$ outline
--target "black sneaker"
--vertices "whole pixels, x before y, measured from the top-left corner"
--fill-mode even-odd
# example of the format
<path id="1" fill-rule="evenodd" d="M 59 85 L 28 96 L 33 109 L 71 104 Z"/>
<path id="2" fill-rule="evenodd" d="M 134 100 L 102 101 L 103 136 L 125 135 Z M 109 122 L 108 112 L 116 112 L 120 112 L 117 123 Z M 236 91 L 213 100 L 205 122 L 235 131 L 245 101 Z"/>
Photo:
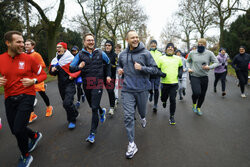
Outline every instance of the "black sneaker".
<path id="1" fill-rule="evenodd" d="M 150 94 L 149 99 L 150 102 L 152 102 L 153 98 L 153 94 Z"/>
<path id="2" fill-rule="evenodd" d="M 217 91 L 215 86 L 214 89 L 214 93 L 218 92 Z"/>
<path id="3" fill-rule="evenodd" d="M 153 112 L 156 113 L 157 112 L 157 108 L 153 108 Z"/>
<path id="4" fill-rule="evenodd" d="M 185 89 L 183 89 L 183 96 L 187 95 L 186 94 Z"/>
<path id="5" fill-rule="evenodd" d="M 42 136 L 42 133 L 38 132 L 36 132 L 37 136 L 36 138 L 32 139 L 30 140 L 32 141 L 30 141 L 28 146 L 29 150 L 28 152 L 32 152 L 35 148 L 40 140 L 41 140 Z"/>
<path id="6" fill-rule="evenodd" d="M 175 116 L 170 116 L 170 117 L 169 121 L 170 125 L 175 125 L 176 123 L 174 117 Z"/>
<path id="7" fill-rule="evenodd" d="M 183 99 L 182 95 L 179 99 L 181 102 Z"/>
<path id="8" fill-rule="evenodd" d="M 26 157 L 21 156 L 18 163 L 18 167 L 29 167 L 32 161 L 33 161 L 33 157 L 30 155 Z"/>
<path id="9" fill-rule="evenodd" d="M 166 102 L 163 102 L 162 104 L 164 109 L 165 107 L 166 109 L 166 104 L 167 106 Z"/>

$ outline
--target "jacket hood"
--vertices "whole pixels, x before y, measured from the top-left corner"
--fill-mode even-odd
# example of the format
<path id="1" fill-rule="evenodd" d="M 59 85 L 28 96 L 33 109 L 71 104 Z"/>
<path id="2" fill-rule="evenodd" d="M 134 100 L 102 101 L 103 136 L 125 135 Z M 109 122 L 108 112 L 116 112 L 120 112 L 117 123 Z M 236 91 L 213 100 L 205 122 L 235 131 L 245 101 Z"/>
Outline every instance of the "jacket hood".
<path id="1" fill-rule="evenodd" d="M 112 46 L 112 49 L 110 53 L 113 53 L 114 51 L 114 45 L 112 41 L 111 40 L 107 40 L 105 43 L 106 46 L 107 42 L 109 44 Z M 106 49 L 105 52 L 107 53 Z"/>
<path id="2" fill-rule="evenodd" d="M 127 50 L 127 52 L 134 53 L 140 52 L 141 50 L 145 49 L 145 47 L 143 43 L 141 42 L 139 42 L 138 47 L 133 50 L 130 50 L 128 45 Z"/>

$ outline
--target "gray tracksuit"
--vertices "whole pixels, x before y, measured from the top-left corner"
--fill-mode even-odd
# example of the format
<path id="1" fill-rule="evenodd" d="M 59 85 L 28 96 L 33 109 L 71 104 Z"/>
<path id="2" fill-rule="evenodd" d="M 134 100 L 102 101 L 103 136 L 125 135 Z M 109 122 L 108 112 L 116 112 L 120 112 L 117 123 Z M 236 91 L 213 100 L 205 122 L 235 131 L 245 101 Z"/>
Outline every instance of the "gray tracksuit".
<path id="1" fill-rule="evenodd" d="M 124 120 L 129 142 L 134 142 L 134 123 L 135 109 L 137 105 L 137 107 L 141 118 L 145 118 L 146 112 L 146 107 L 148 96 L 148 91 L 151 87 L 149 79 L 150 74 L 154 74 L 156 75 L 162 73 L 158 69 L 156 64 L 152 56 L 148 50 L 144 47 L 143 43 L 140 42 L 139 46 L 133 50 L 129 50 L 129 48 L 125 49 L 124 51 L 120 53 L 119 58 L 119 62 L 118 69 L 121 68 L 124 70 L 124 78 L 122 92 L 122 96 L 124 112 L 124 116 L 125 116 Z M 135 70 L 134 66 L 135 62 L 136 62 L 142 65 L 142 71 Z"/>

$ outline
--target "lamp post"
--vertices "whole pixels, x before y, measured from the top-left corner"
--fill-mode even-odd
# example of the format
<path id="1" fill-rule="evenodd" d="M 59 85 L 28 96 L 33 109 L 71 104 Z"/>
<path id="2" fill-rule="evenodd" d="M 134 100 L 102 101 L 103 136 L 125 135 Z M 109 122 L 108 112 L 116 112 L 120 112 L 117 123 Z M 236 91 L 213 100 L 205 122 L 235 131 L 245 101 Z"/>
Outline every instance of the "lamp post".
<path id="1" fill-rule="evenodd" d="M 97 40 L 97 28 L 96 25 L 97 27 L 96 23 L 97 25 L 96 20 L 96 5 L 95 0 L 94 1 L 94 29 L 95 43 L 95 49 L 98 41 Z"/>

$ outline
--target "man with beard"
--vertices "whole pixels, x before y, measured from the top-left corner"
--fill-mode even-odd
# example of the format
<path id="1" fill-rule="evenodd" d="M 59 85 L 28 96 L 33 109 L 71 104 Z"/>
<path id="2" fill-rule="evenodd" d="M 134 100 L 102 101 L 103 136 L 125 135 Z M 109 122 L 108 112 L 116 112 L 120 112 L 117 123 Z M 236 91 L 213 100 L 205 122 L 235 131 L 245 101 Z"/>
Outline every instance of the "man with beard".
<path id="1" fill-rule="evenodd" d="M 0 60 L 1 64 L 0 69 L 0 86 L 4 86 L 5 100 L 6 115 L 12 134 L 16 137 L 19 148 L 21 152 L 21 158 L 19 159 L 18 166 L 29 166 L 33 160 L 33 157 L 29 153 L 34 150 L 38 142 L 42 137 L 42 133 L 33 131 L 27 127 L 29 120 L 30 114 L 33 110 L 33 106 L 35 98 L 36 93 L 34 85 L 41 82 L 45 80 L 47 76 L 43 70 L 40 64 L 37 63 L 34 58 L 29 56 L 23 52 L 24 48 L 24 41 L 21 33 L 17 31 L 10 31 L 4 34 L 4 41 L 8 48 L 7 52 L 0 55 Z M 29 143 L 29 138 L 31 140 Z"/>
<path id="2" fill-rule="evenodd" d="M 95 49 L 95 44 L 94 35 L 90 33 L 86 33 L 83 38 L 83 42 L 84 48 L 76 55 L 74 59 L 70 65 L 71 72 L 80 71 L 83 81 L 83 87 L 87 100 L 92 111 L 92 120 L 90 134 L 85 141 L 92 143 L 96 142 L 95 141 L 95 136 L 97 132 L 98 122 L 99 124 L 99 119 L 98 112 L 100 115 L 100 122 L 103 124 L 106 118 L 105 113 L 106 115 L 106 109 L 100 107 L 100 104 L 103 91 L 103 84 L 104 74 L 106 73 L 107 78 L 107 83 L 110 83 L 111 80 L 110 61 L 108 57 L 105 52 L 100 49 Z M 103 68 L 104 64 L 106 68 Z"/>
<path id="3" fill-rule="evenodd" d="M 104 81 L 106 90 L 107 90 L 109 98 L 110 104 L 110 109 L 108 113 L 108 114 L 112 115 L 114 114 L 115 100 L 115 92 L 114 92 L 116 76 L 117 56 L 117 55 L 114 51 L 114 46 L 112 41 L 108 40 L 105 43 L 105 52 L 109 58 L 110 59 L 111 69 L 111 83 L 107 84 L 104 79 Z M 108 75 L 104 74 L 105 77 L 104 78 L 108 77 L 106 76 Z M 105 66 L 104 67 L 105 69 Z"/>
<path id="4" fill-rule="evenodd" d="M 126 36 L 126 40 L 128 44 L 128 48 L 121 52 L 119 58 L 118 74 L 120 75 L 124 74 L 124 79 L 122 91 L 122 97 L 124 113 L 124 120 L 128 138 L 129 142 L 128 147 L 126 154 L 126 158 L 132 158 L 138 150 L 138 149 L 134 141 L 135 131 L 135 119 L 134 121 L 136 108 L 137 106 L 138 110 L 141 120 L 141 124 L 144 129 L 146 126 L 146 106 L 148 98 L 148 92 L 151 87 L 149 79 L 150 74 L 156 74 L 160 73 L 154 60 L 152 56 L 149 51 L 145 48 L 143 43 L 139 41 L 138 34 L 133 30 L 129 30 Z"/>

